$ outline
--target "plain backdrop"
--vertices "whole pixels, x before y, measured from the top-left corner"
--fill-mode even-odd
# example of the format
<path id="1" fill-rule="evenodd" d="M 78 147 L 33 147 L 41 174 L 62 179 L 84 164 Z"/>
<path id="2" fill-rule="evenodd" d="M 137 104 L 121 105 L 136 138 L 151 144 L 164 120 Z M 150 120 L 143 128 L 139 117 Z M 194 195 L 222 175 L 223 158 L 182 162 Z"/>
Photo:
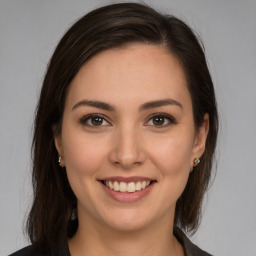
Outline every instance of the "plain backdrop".
<path id="1" fill-rule="evenodd" d="M 143 1 L 165 13 L 173 14 L 187 22 L 194 28 L 203 39 L 208 62 L 215 86 L 219 108 L 221 125 L 217 155 L 217 174 L 215 180 L 208 193 L 204 205 L 204 211 L 202 223 L 198 231 L 191 239 L 202 248 L 215 255 L 224 256 L 256 256 L 256 135 L 256 0 L 162 0 L 152 1 Z M 28 244 L 23 232 L 24 221 L 32 199 L 30 150 L 34 109 L 48 61 L 57 43 L 67 28 L 83 15 L 96 7 L 118 1 L 82 0 L 5 0 L 0 0 L 0 175 L 0 255 L 6 255 Z"/>

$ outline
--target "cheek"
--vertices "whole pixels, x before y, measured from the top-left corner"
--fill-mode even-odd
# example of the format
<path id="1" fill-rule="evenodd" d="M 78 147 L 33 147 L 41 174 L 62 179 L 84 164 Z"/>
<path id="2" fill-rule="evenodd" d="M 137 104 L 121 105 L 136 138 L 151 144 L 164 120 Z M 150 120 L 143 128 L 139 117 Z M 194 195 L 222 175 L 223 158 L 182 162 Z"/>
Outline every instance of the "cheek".
<path id="1" fill-rule="evenodd" d="M 99 182 L 97 181 L 98 175 L 98 171 L 102 166 L 106 158 L 106 153 L 107 151 L 106 144 L 102 143 L 102 139 L 100 145 L 98 140 L 92 136 L 86 136 L 84 132 L 77 131 L 72 133 L 67 131 L 63 131 L 63 147 L 65 162 L 66 170 L 69 182 L 71 187 L 79 202 L 89 207 L 91 198 L 95 198 L 95 185 Z"/>
<path id="2" fill-rule="evenodd" d="M 192 153 L 192 136 L 184 136 L 184 132 L 182 137 L 177 134 L 173 136 L 166 136 L 158 140 L 153 140 L 149 155 L 151 156 L 151 159 L 155 164 L 161 171 L 163 176 L 174 175 L 181 175 L 184 173 L 188 173 L 191 164 L 190 161 Z"/>
<path id="3" fill-rule="evenodd" d="M 167 211 L 174 206 L 186 187 L 189 175 L 191 162 L 190 162 L 192 151 L 192 146 L 191 137 L 186 137 L 180 138 L 178 135 L 173 137 L 169 136 L 164 139 L 159 141 L 155 141 L 153 146 L 149 154 L 151 156 L 151 160 L 154 164 L 160 174 L 160 182 L 159 193 L 164 196 L 158 199 L 160 205 L 164 205 Z"/>
<path id="4" fill-rule="evenodd" d="M 107 149 L 103 142 L 99 143 L 99 141 L 92 136 L 87 136 L 82 132 L 76 132 L 69 136 L 62 136 L 66 139 L 63 142 L 63 148 L 67 172 L 73 175 L 83 176 L 86 175 L 93 175 L 99 168 L 102 162 L 105 158 L 106 153 Z"/>

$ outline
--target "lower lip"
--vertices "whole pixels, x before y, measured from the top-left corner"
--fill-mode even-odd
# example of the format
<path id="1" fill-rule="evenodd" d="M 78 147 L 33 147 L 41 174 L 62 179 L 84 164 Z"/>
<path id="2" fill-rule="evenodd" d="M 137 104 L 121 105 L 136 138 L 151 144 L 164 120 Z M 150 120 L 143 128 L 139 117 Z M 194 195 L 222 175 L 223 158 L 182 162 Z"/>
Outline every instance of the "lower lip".
<path id="1" fill-rule="evenodd" d="M 123 192 L 115 191 L 109 188 L 100 182 L 105 192 L 110 196 L 117 201 L 122 202 L 132 202 L 137 201 L 143 198 L 148 195 L 153 187 L 154 183 L 154 182 L 148 186 L 146 188 L 139 191 L 133 192 Z"/>

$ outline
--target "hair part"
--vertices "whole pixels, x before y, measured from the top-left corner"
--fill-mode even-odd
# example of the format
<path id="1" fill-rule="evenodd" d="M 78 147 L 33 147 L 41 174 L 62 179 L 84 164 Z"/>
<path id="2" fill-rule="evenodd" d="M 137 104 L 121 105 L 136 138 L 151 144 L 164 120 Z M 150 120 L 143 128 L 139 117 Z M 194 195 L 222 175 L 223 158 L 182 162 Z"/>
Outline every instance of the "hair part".
<path id="1" fill-rule="evenodd" d="M 141 43 L 163 46 L 178 59 L 183 67 L 192 101 L 193 112 L 195 127 L 199 128 L 203 121 L 205 112 L 209 114 L 209 131 L 206 143 L 206 147 L 199 166 L 190 175 L 185 190 L 177 202 L 175 216 L 175 225 L 188 232 L 194 232 L 198 227 L 200 220 L 202 200 L 209 183 L 218 130 L 218 119 L 214 89 L 202 46 L 193 31 L 183 22 L 173 16 L 161 14 L 148 6 L 136 3 L 124 3 L 105 6 L 92 11 L 77 21 L 65 34 L 57 46 L 48 66 L 37 107 L 34 124 L 34 134 L 32 147 L 33 165 L 33 172 L 32 176 L 34 199 L 27 223 L 27 232 L 32 243 L 38 244 L 40 248 L 55 248 L 66 239 L 74 234 L 78 224 L 77 220 L 71 221 L 72 210 L 76 207 L 76 198 L 69 184 L 66 173 L 57 163 L 58 155 L 54 143 L 54 132 L 60 132 L 67 89 L 80 68 L 90 59 L 100 52 L 110 49 L 123 47 L 128 44 Z M 53 130 L 54 124 L 57 129 Z"/>

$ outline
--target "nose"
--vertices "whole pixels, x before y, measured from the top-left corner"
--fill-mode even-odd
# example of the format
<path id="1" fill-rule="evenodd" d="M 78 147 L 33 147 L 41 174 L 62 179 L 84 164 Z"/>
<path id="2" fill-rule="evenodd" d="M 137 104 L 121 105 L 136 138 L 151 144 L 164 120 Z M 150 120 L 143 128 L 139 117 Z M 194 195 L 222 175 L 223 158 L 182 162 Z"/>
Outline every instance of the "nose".
<path id="1" fill-rule="evenodd" d="M 124 169 L 130 169 L 134 167 L 135 166 L 140 165 L 145 161 L 146 157 L 146 155 L 143 146 L 142 138 L 136 129 L 137 128 L 126 125 L 128 126 L 118 128 L 114 135 L 112 149 L 109 156 L 111 161 L 113 165 L 118 165 Z"/>

